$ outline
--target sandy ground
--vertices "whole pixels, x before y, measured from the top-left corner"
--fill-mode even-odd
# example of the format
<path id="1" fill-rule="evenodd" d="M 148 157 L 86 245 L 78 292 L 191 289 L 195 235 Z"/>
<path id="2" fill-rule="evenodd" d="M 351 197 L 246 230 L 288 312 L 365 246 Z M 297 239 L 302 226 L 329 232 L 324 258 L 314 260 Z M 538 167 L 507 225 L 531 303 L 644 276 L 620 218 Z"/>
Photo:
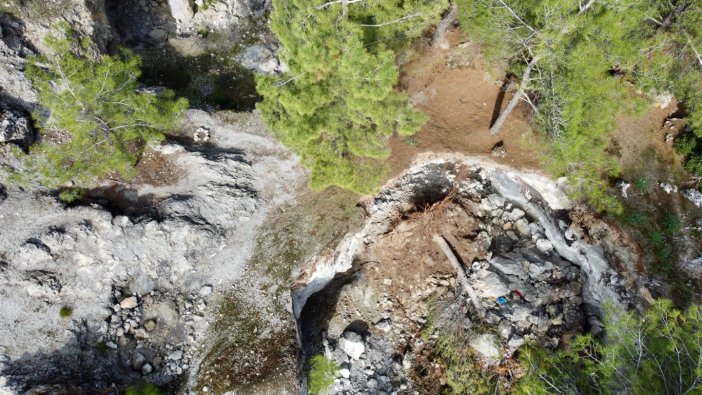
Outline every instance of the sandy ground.
<path id="1" fill-rule="evenodd" d="M 411 163 L 417 154 L 424 152 L 451 152 L 467 154 L 489 155 L 496 144 L 503 142 L 507 155 L 503 158 L 494 158 L 498 162 L 519 169 L 539 169 L 538 152 L 527 145 L 528 141 L 534 137 L 528 124 L 529 110 L 525 104 L 520 104 L 510 116 L 498 135 L 492 137 L 488 132 L 491 122 L 499 113 L 496 108 L 504 75 L 503 71 L 486 69 L 478 48 L 468 41 L 460 30 L 452 30 L 448 36 L 450 49 L 427 48 L 401 69 L 401 86 L 410 97 L 412 102 L 430 118 L 426 125 L 415 135 L 416 147 L 410 146 L 406 137 L 394 136 L 390 142 L 392 153 L 388 161 L 392 175 L 397 175 Z M 512 97 L 509 93 L 499 103 L 503 109 Z"/>

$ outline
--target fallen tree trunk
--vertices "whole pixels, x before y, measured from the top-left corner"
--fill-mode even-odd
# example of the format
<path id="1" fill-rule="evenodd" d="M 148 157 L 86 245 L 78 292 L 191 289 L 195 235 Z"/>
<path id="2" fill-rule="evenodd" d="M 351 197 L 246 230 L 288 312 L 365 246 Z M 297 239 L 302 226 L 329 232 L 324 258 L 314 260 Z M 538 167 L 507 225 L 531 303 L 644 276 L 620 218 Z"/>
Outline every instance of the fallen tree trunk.
<path id="1" fill-rule="evenodd" d="M 455 2 L 452 2 L 446 14 L 441 21 L 437 27 L 434 33 L 432 41 L 432 46 L 447 49 L 449 46 L 446 40 L 446 34 L 452 25 L 456 22 L 457 18 L 457 6 Z"/>
<path id="2" fill-rule="evenodd" d="M 472 303 L 481 318 L 484 317 L 484 310 L 480 301 L 475 291 L 470 284 L 463 268 L 444 237 L 436 233 L 433 237 L 434 242 L 438 245 L 456 271 L 459 282 L 465 291 L 467 292 Z"/>
<path id="3" fill-rule="evenodd" d="M 525 90 L 530 79 L 530 75 L 538 60 L 535 56 L 529 63 L 522 77 L 518 90 L 505 108 L 490 128 L 489 132 L 492 136 L 498 133 L 503 125 L 507 117 L 517 105 L 519 101 L 525 94 Z"/>

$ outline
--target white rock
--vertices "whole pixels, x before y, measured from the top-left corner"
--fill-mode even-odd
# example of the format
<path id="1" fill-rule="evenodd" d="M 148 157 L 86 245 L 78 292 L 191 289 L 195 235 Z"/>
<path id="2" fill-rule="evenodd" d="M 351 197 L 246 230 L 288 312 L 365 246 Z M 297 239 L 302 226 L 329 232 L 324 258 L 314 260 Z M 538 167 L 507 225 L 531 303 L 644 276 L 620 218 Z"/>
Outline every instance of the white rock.
<path id="1" fill-rule="evenodd" d="M 525 342 L 524 338 L 520 336 L 516 335 L 510 339 L 508 343 L 508 347 L 513 348 L 517 348 L 523 345 Z"/>
<path id="2" fill-rule="evenodd" d="M 113 349 L 117 349 L 118 348 L 117 344 L 113 343 L 115 342 L 109 341 L 106 344 L 106 346 Z"/>
<path id="3" fill-rule="evenodd" d="M 486 359 L 492 362 L 499 361 L 500 357 L 500 350 L 496 336 L 492 334 L 483 334 L 471 339 L 469 344 L 473 349 Z"/>
<path id="4" fill-rule="evenodd" d="M 479 295 L 484 298 L 494 298 L 505 295 L 509 293 L 509 288 L 503 283 L 501 278 L 496 274 L 491 272 L 487 272 L 487 274 L 482 278 L 475 282 L 473 286 Z"/>
<path id="5" fill-rule="evenodd" d="M 348 379 L 350 376 L 350 370 L 345 368 L 342 369 L 341 368 L 339 372 L 341 376 L 342 377 Z"/>
<path id="6" fill-rule="evenodd" d="M 631 186 L 631 184 L 626 182 L 622 180 L 617 183 L 617 187 L 619 188 L 621 194 L 624 199 L 628 198 L 628 190 Z"/>
<path id="7" fill-rule="evenodd" d="M 548 240 L 544 239 L 540 239 L 536 241 L 536 246 L 539 251 L 543 253 L 548 254 L 552 252 L 554 248 L 553 244 Z"/>
<path id="8" fill-rule="evenodd" d="M 184 23 L 190 22 L 193 16 L 193 11 L 190 5 L 188 0 L 168 0 L 168 4 L 170 11 L 171 15 L 177 22 Z"/>
<path id="9" fill-rule="evenodd" d="M 339 339 L 339 345 L 340 349 L 346 353 L 350 357 L 355 360 L 358 360 L 365 350 L 365 347 L 363 343 L 364 342 L 351 340 L 344 338 Z"/>
<path id="10" fill-rule="evenodd" d="M 526 236 L 530 235 L 531 230 L 530 229 L 528 222 L 523 218 L 522 218 L 515 222 L 515 225 L 517 229 L 517 230 L 521 235 Z"/>
<path id="11" fill-rule="evenodd" d="M 136 307 L 137 307 L 138 303 L 137 299 L 135 296 L 131 296 L 124 299 L 120 302 L 120 307 L 123 309 L 132 309 Z"/>
<path id="12" fill-rule="evenodd" d="M 661 183 L 660 182 L 660 186 L 666 194 L 670 194 L 672 192 L 677 192 L 677 187 L 669 183 L 665 182 Z"/>
<path id="13" fill-rule="evenodd" d="M 688 189 L 683 192 L 683 195 L 691 202 L 697 207 L 702 207 L 702 192 L 701 194 L 698 190 L 692 189 Z"/>

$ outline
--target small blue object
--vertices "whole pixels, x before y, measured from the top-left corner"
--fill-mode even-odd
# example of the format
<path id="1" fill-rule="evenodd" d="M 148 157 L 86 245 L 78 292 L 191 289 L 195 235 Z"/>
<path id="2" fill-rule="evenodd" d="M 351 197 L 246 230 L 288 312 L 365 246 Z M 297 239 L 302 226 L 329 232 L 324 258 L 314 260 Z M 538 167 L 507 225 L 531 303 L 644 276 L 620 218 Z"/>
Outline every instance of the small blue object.
<path id="1" fill-rule="evenodd" d="M 497 298 L 497 303 L 501 305 L 503 305 L 507 304 L 507 299 L 503 296 L 501 296 Z"/>

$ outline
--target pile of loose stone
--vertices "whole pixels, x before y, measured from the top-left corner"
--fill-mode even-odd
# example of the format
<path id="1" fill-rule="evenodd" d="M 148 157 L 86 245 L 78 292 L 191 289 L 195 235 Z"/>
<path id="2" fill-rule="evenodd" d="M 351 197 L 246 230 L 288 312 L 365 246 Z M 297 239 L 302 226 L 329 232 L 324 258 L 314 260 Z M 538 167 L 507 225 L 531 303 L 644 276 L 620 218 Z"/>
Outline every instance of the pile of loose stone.
<path id="1" fill-rule="evenodd" d="M 501 196 L 490 194 L 476 202 L 469 200 L 462 203 L 483 221 L 479 225 L 481 230 L 476 239 L 489 248 L 484 257 L 471 263 L 468 272 L 469 281 L 481 299 L 485 312 L 486 322 L 497 327 L 500 335 L 507 346 L 508 354 L 512 353 L 526 341 L 535 340 L 541 341 L 552 347 L 558 346 L 562 333 L 579 329 L 583 321 L 582 304 L 582 275 L 579 267 L 563 259 L 555 252 L 552 242 L 547 239 L 542 226 L 528 217 L 522 209 L 514 207 Z M 576 237 L 570 232 L 566 232 L 566 239 Z"/>
<path id="2" fill-rule="evenodd" d="M 601 331 L 601 325 L 594 316 L 586 311 L 583 301 L 584 278 L 580 268 L 559 255 L 542 225 L 522 208 L 497 193 L 488 181 L 477 175 L 461 184 L 455 198 L 443 214 L 442 223 L 478 223 L 468 234 L 444 235 L 464 265 L 463 269 L 480 302 L 480 311 L 474 307 L 460 284 L 453 281 L 453 273 L 446 276 L 439 272 L 412 285 L 410 294 L 387 294 L 377 285 L 371 290 L 360 280 L 347 283 L 340 291 L 335 314 L 328 322 L 328 332 L 322 338 L 324 355 L 340 364 L 340 371 L 329 392 L 339 394 L 394 394 L 414 391 L 411 376 L 426 345 L 435 341 L 445 325 L 465 327 L 465 343 L 484 367 L 499 365 L 510 359 L 521 345 L 532 341 L 551 348 L 557 347 L 565 336 L 589 328 L 596 334 Z M 407 222 L 399 222 L 387 235 L 397 232 L 401 237 L 413 237 L 415 227 Z M 578 236 L 564 221 L 556 219 L 566 244 L 574 242 Z M 438 320 L 437 301 L 445 301 L 443 308 L 453 309 L 450 319 Z M 432 325 L 433 335 L 423 336 L 429 321 Z M 437 246 L 427 243 L 427 254 Z M 383 271 L 381 261 L 373 270 Z M 369 305 L 368 300 L 377 300 L 377 304 Z M 388 285 L 394 280 L 389 277 L 384 285 Z"/>
<path id="3" fill-rule="evenodd" d="M 190 352 L 196 340 L 200 328 L 207 323 L 205 319 L 206 299 L 212 292 L 212 286 L 206 285 L 200 289 L 200 293 L 183 296 L 170 297 L 157 291 L 153 291 L 146 295 L 130 295 L 123 290 L 116 289 L 113 293 L 115 303 L 111 308 L 112 313 L 102 324 L 99 330 L 98 342 L 108 349 L 116 350 L 120 358 L 129 366 L 145 375 L 157 374 L 161 376 L 181 375 L 190 368 L 191 357 Z M 177 307 L 177 322 L 174 329 L 173 323 L 159 325 L 161 318 L 155 315 L 147 316 L 148 307 L 165 301 Z"/>

